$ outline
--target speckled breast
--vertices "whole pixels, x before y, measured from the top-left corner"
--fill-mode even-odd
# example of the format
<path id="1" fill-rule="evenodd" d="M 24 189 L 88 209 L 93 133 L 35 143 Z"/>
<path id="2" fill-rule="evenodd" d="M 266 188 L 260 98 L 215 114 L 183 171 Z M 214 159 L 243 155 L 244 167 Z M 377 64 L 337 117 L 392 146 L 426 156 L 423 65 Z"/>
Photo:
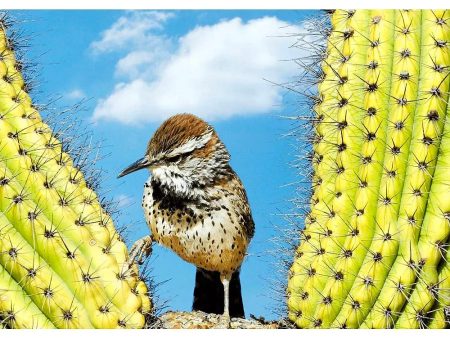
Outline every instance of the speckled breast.
<path id="1" fill-rule="evenodd" d="M 185 204 L 177 209 L 164 207 L 160 201 L 154 199 L 151 186 L 146 184 L 142 203 L 146 220 L 155 240 L 174 251 L 183 259 L 197 266 L 210 271 L 218 271 L 222 273 L 230 273 L 239 268 L 243 260 L 249 242 L 240 223 L 240 216 L 233 212 L 230 201 L 225 197 L 214 201 L 206 207 L 200 209 L 194 204 Z"/>

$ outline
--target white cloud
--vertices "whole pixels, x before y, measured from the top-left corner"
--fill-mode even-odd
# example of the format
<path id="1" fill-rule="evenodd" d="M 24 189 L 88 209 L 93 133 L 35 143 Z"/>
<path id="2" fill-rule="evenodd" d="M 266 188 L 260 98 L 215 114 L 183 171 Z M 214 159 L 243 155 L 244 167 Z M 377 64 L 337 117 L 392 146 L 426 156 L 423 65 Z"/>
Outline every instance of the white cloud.
<path id="1" fill-rule="evenodd" d="M 71 100 L 78 100 L 82 99 L 86 97 L 86 95 L 82 90 L 78 89 L 75 89 L 69 92 L 64 95 L 64 98 Z"/>
<path id="2" fill-rule="evenodd" d="M 117 207 L 120 208 L 128 207 L 133 204 L 133 198 L 129 196 L 124 194 L 117 195 L 114 199 L 117 204 Z"/>
<path id="3" fill-rule="evenodd" d="M 176 50 L 170 54 L 160 52 L 165 48 L 146 49 L 142 46 L 132 50 L 116 64 L 116 74 L 129 75 L 127 79 L 117 84 L 109 96 L 98 101 L 93 117 L 94 121 L 105 120 L 112 120 L 128 124 L 165 120 L 169 115 L 184 112 L 190 112 L 210 120 L 227 118 L 236 115 L 245 115 L 269 112 L 282 102 L 282 89 L 263 80 L 265 78 L 281 83 L 291 80 L 296 73 L 295 62 L 281 62 L 298 56 L 298 50 L 288 48 L 296 37 L 286 38 L 280 37 L 284 32 L 291 34 L 300 32 L 300 28 L 289 24 L 274 17 L 265 17 L 244 23 L 239 17 L 212 25 L 197 27 L 178 40 Z"/>
<path id="4" fill-rule="evenodd" d="M 147 42 L 154 35 L 150 33 L 154 30 L 161 30 L 165 22 L 173 16 L 173 14 L 169 12 L 153 11 L 133 11 L 121 17 L 108 29 L 101 33 L 101 39 L 91 43 L 91 51 L 94 53 L 102 53 L 115 51 L 121 49 L 128 48 L 141 45 Z"/>
<path id="5" fill-rule="evenodd" d="M 144 66 L 150 66 L 155 59 L 155 53 L 148 51 L 133 51 L 128 54 L 124 57 L 119 60 L 116 65 L 116 75 L 121 76 L 138 77 L 141 72 L 141 68 Z"/>
<path id="6" fill-rule="evenodd" d="M 115 76 L 125 78 L 132 80 L 138 78 L 148 78 L 154 75 L 159 68 L 164 59 L 170 56 L 166 49 L 160 47 L 164 45 L 168 47 L 169 43 L 162 41 L 159 44 L 154 46 L 151 51 L 145 50 L 140 50 L 132 51 L 118 61 L 115 67 Z"/>

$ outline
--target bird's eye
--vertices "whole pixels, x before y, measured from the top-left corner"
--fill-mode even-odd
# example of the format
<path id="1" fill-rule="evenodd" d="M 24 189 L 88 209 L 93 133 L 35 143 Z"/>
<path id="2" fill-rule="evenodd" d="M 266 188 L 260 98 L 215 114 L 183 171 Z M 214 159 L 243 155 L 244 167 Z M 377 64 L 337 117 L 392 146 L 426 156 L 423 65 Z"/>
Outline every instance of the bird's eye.
<path id="1" fill-rule="evenodd" d="M 176 155 L 178 156 L 171 157 L 167 159 L 168 162 L 173 163 L 178 162 L 180 160 L 181 156 L 182 155 Z"/>

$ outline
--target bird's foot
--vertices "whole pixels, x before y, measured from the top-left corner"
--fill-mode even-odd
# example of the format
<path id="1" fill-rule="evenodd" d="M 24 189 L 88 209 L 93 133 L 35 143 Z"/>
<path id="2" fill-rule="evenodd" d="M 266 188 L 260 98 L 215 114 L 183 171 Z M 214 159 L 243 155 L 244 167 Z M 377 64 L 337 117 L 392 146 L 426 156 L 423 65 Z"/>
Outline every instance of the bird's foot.
<path id="1" fill-rule="evenodd" d="M 129 266 L 133 265 L 136 261 L 140 266 L 146 258 L 151 255 L 152 251 L 152 248 L 153 238 L 150 234 L 136 241 L 131 248 L 128 262 Z"/>
<path id="2" fill-rule="evenodd" d="M 220 318 L 217 326 L 215 327 L 218 329 L 231 329 L 231 319 L 229 314 L 222 314 Z"/>

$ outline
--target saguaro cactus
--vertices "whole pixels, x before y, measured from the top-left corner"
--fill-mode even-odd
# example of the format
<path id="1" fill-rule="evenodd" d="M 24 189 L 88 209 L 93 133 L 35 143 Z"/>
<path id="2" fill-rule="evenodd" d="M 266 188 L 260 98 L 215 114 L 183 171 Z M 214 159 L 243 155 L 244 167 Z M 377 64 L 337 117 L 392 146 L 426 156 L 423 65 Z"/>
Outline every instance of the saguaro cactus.
<path id="1" fill-rule="evenodd" d="M 21 73 L 21 65 L 15 58 L 14 44 L 6 34 L 7 19 L 4 15 L 0 19 L 0 275 L 0 322 L 2 327 L 17 328 L 139 328 L 145 325 L 145 316 L 152 308 L 145 283 L 139 279 L 136 266 L 129 266 L 127 249 L 114 227 L 111 218 L 101 206 L 95 192 L 89 188 L 80 170 L 75 167 L 70 156 L 63 150 L 63 146 L 51 129 L 42 120 L 27 92 L 27 86 Z"/>
<path id="2" fill-rule="evenodd" d="M 328 33 L 325 55 L 321 65 L 321 76 L 312 120 L 314 127 L 312 166 L 313 170 L 313 194 L 298 248 L 290 271 L 287 291 L 289 318 L 299 327 L 398 328 L 448 327 L 450 307 L 449 287 L 450 181 L 450 11 L 446 10 L 355 10 L 337 10 L 330 14 L 331 28 Z"/>

